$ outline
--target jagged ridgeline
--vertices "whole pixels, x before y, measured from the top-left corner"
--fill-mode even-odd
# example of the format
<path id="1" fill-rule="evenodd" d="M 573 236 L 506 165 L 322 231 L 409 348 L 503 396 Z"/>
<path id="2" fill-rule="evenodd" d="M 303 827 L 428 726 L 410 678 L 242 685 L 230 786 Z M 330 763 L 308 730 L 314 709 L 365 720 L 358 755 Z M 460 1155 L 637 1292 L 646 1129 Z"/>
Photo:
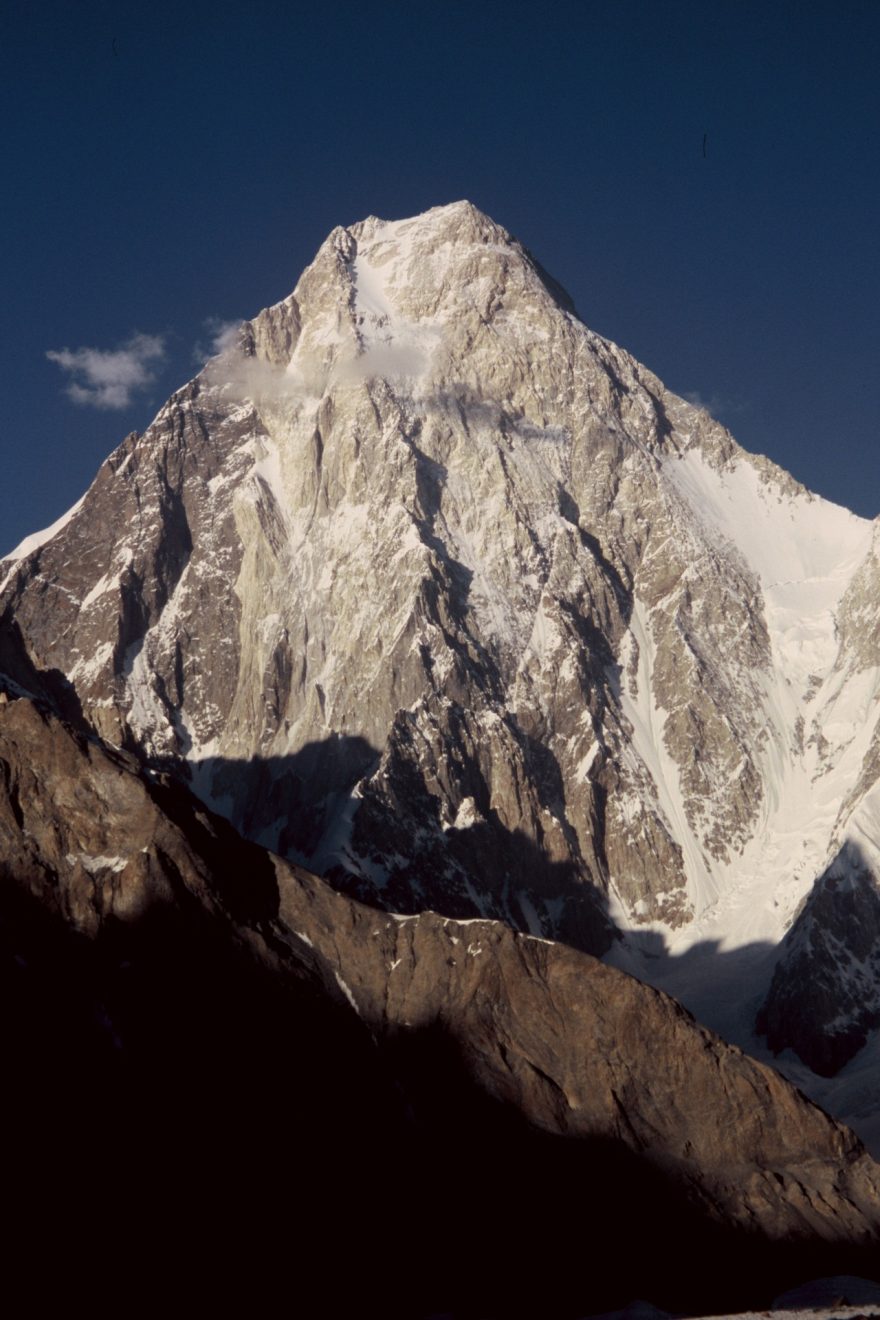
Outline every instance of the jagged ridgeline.
<path id="1" fill-rule="evenodd" d="M 585 327 L 562 290 L 506 231 L 465 202 L 396 223 L 371 219 L 331 234 L 288 298 L 242 325 L 238 341 L 167 402 L 145 434 L 126 438 L 62 527 L 4 562 L 0 607 L 65 710 L 149 766 L 173 772 L 249 838 L 327 877 L 338 890 L 390 911 L 501 919 L 517 930 L 617 957 L 662 981 L 661 959 L 639 963 L 639 949 L 692 956 L 680 961 L 677 991 L 712 1019 L 711 974 L 693 949 L 753 947 L 748 976 L 724 984 L 724 1030 L 747 1043 L 759 1006 L 774 1049 L 790 1045 L 827 1072 L 856 1054 L 878 1021 L 877 942 L 852 915 L 878 908 L 878 570 L 874 525 L 811 495 L 767 460 L 746 454 L 710 415 L 676 397 L 628 354 Z M 833 906 L 835 939 L 818 948 L 809 923 Z M 797 915 L 799 926 L 779 959 L 779 943 Z M 797 1008 L 810 985 L 810 1012 Z"/>
<path id="2" fill-rule="evenodd" d="M 535 1317 L 564 1320 L 648 1296 L 675 1313 L 765 1306 L 775 1293 L 817 1273 L 869 1273 L 880 1232 L 880 1170 L 856 1140 L 776 1074 L 702 1028 L 672 999 L 578 951 L 488 921 L 389 915 L 337 894 L 324 881 L 246 841 L 172 778 L 141 771 L 135 758 L 76 731 L 4 678 L 0 700 L 0 969 L 12 1012 L 4 1022 L 5 1191 L 15 1209 L 6 1234 L 5 1297 L 21 1284 L 28 1314 L 82 1299 L 95 1313 L 160 1309 L 172 1297 L 219 1312 L 288 1307 L 314 1315 Z"/>

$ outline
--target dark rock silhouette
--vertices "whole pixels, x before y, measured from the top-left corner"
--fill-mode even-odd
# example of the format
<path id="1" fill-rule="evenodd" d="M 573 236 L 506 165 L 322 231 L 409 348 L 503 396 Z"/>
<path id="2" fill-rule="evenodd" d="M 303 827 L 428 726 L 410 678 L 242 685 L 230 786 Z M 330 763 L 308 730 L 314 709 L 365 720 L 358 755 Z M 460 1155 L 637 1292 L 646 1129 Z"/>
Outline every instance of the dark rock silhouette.
<path id="1" fill-rule="evenodd" d="M 675 1310 L 717 1309 L 761 1301 L 815 1272 L 865 1273 L 878 1244 L 880 1172 L 854 1139 L 779 1078 L 701 1028 L 673 1000 L 575 950 L 516 933 L 497 922 L 394 916 L 362 906 L 243 838 L 168 777 L 145 775 L 131 759 L 72 729 L 25 697 L 0 703 L 0 884 L 4 983 L 17 1005 L 3 1043 L 14 1134 L 10 1194 L 17 1207 L 15 1259 L 26 1296 L 35 1308 L 61 1290 L 104 1299 L 174 1293 L 192 1304 L 266 1305 L 286 1294 L 323 1312 L 408 1316 L 572 1316 L 622 1303 L 638 1291 Z M 100 1239 L 101 1269 L 80 1268 Z M 625 1279 L 616 1266 L 622 1243 L 630 1243 Z M 58 1271 L 38 1269 L 48 1253 Z"/>
<path id="2" fill-rule="evenodd" d="M 848 841 L 813 887 L 785 938 L 766 1000 L 759 1013 L 758 1028 L 776 1053 L 790 1046 L 806 1064 L 822 1076 L 832 1076 L 864 1046 L 869 1032 L 880 1024 L 880 891 L 872 868 L 856 842 Z"/>

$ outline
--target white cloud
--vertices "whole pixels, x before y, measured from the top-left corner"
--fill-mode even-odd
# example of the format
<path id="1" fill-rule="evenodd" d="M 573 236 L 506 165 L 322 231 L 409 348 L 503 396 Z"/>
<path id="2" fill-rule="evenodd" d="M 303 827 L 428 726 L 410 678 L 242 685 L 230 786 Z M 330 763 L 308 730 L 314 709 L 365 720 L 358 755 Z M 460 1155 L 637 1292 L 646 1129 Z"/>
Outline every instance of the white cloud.
<path id="1" fill-rule="evenodd" d="M 707 399 L 702 396 L 699 391 L 689 391 L 684 393 L 682 397 L 688 402 L 694 406 L 714 415 L 723 408 L 723 401 L 718 396 L 713 395 Z"/>
<path id="2" fill-rule="evenodd" d="M 237 345 L 242 325 L 240 320 L 223 321 L 216 318 L 210 318 L 206 325 L 212 335 L 211 347 L 214 354 L 220 354 Z"/>
<path id="3" fill-rule="evenodd" d="M 683 392 L 682 397 L 694 406 L 702 409 L 716 418 L 738 414 L 748 410 L 743 402 L 713 394 L 707 398 L 698 391 Z"/>
<path id="4" fill-rule="evenodd" d="M 128 407 L 135 392 L 150 384 L 155 376 L 149 365 L 161 361 L 165 355 L 163 337 L 137 333 L 115 350 L 101 350 L 89 347 L 74 349 L 48 350 L 45 356 L 57 363 L 70 379 L 65 391 L 74 402 L 107 410 L 116 410 Z"/>
<path id="5" fill-rule="evenodd" d="M 320 398 L 327 389 L 339 384 L 348 384 L 379 377 L 393 381 L 408 380 L 414 383 L 427 372 L 429 364 L 428 354 L 415 344 L 390 341 L 371 345 L 358 355 L 355 343 L 345 346 L 339 356 L 329 363 L 325 359 L 299 351 L 294 363 L 284 366 L 242 352 L 238 336 L 241 323 L 218 323 L 219 330 L 215 338 L 215 356 L 205 366 L 205 378 L 210 385 L 224 391 L 233 398 L 247 399 L 259 404 L 278 404 L 308 397 Z"/>
<path id="6" fill-rule="evenodd" d="M 226 353 L 230 349 L 237 347 L 243 322 L 239 320 L 225 320 L 212 316 L 204 320 L 203 325 L 209 337 L 206 345 L 200 338 L 195 345 L 193 353 L 193 360 L 202 365 L 207 358 Z"/>
<path id="7" fill-rule="evenodd" d="M 337 363 L 333 375 L 338 380 L 358 380 L 379 377 L 390 379 L 407 378 L 419 378 L 425 373 L 429 365 L 426 353 L 416 343 L 389 341 L 370 344 L 362 354 L 343 358 Z"/>

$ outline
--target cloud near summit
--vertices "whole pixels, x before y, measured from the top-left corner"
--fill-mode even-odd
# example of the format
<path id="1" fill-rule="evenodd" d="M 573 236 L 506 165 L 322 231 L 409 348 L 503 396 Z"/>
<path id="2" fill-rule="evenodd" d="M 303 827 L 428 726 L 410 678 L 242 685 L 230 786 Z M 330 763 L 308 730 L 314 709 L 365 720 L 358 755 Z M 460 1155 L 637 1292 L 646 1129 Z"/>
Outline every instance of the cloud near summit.
<path id="1" fill-rule="evenodd" d="M 76 403 L 106 410 L 116 410 L 128 407 L 135 393 L 150 384 L 155 377 L 151 366 L 165 359 L 164 337 L 136 333 L 117 348 L 110 350 L 82 347 L 73 349 L 47 350 L 46 357 L 59 365 L 69 378 L 65 393 Z"/>

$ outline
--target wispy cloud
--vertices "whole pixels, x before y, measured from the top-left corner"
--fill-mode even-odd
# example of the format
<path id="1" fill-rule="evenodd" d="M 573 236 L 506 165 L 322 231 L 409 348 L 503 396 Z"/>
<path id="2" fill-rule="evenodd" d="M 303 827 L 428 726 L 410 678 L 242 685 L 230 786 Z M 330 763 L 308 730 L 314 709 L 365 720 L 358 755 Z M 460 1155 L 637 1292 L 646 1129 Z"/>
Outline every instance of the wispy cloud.
<path id="1" fill-rule="evenodd" d="M 702 409 L 717 418 L 727 416 L 735 415 L 746 411 L 746 406 L 743 402 L 722 397 L 716 394 L 705 397 L 698 391 L 683 392 L 682 397 L 694 406 Z"/>
<path id="2" fill-rule="evenodd" d="M 116 349 L 104 350 L 88 347 L 47 351 L 46 357 L 59 365 L 69 378 L 65 393 L 76 403 L 106 410 L 119 410 L 129 406 L 135 393 L 150 384 L 154 378 L 153 366 L 163 360 L 165 353 L 163 337 L 136 333 Z"/>
<path id="3" fill-rule="evenodd" d="M 428 366 L 428 356 L 418 344 L 390 340 L 386 342 L 372 343 L 361 355 L 342 357 L 332 373 L 336 380 L 351 381 L 381 377 L 389 379 L 418 378 L 424 374 Z"/>
<path id="4" fill-rule="evenodd" d="M 207 343 L 199 339 L 194 348 L 193 359 L 201 365 L 206 359 L 224 353 L 238 345 L 243 320 L 226 320 L 212 316 L 205 319 L 203 325 L 208 337 Z"/>
<path id="5" fill-rule="evenodd" d="M 232 397 L 251 400 L 261 404 L 284 403 L 307 397 L 320 397 L 328 387 L 381 377 L 391 381 L 407 381 L 414 383 L 427 372 L 430 354 L 414 343 L 389 341 L 370 345 L 358 354 L 356 341 L 344 345 L 334 360 L 328 362 L 321 356 L 298 351 L 295 361 L 285 366 L 243 353 L 238 334 L 241 322 L 223 325 L 215 338 L 215 356 L 205 366 L 206 379 L 212 386 L 224 390 Z"/>

